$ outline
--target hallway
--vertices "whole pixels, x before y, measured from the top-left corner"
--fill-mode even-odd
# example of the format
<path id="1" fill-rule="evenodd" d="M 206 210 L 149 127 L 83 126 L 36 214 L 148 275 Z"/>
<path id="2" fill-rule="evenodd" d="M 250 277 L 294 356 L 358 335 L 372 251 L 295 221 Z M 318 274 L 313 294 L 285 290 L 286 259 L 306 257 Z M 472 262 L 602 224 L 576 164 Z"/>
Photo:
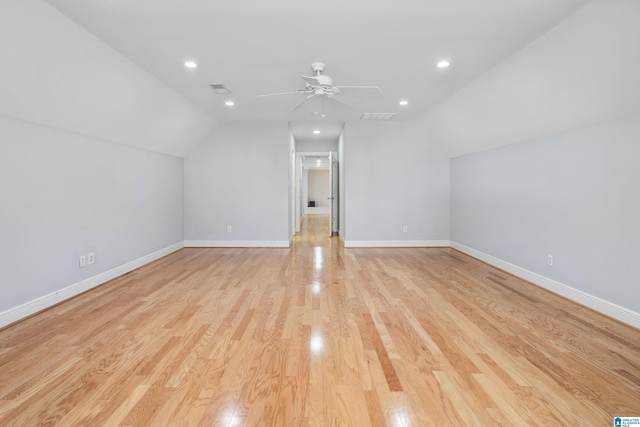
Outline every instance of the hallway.
<path id="1" fill-rule="evenodd" d="M 0 425 L 181 426 L 368 426 L 611 425 L 614 415 L 640 415 L 640 332 L 559 297 L 448 248 L 388 248 L 344 249 L 337 237 L 329 238 L 327 216 L 307 216 L 290 249 L 242 248 L 186 248 L 0 331 Z"/>

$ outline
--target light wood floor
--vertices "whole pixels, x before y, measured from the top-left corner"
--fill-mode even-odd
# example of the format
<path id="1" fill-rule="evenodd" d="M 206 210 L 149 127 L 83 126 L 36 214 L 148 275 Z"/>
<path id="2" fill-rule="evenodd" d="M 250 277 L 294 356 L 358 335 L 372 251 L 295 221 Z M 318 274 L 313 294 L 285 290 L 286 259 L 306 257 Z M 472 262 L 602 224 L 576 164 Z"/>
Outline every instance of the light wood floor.
<path id="1" fill-rule="evenodd" d="M 220 248 L 182 250 L 44 312 L 0 331 L 0 426 L 121 426 L 395 426 L 612 426 L 614 416 L 640 416 L 640 332 L 506 274 L 448 248 L 345 249 L 330 237 L 325 216 L 310 216 L 290 249 Z"/>

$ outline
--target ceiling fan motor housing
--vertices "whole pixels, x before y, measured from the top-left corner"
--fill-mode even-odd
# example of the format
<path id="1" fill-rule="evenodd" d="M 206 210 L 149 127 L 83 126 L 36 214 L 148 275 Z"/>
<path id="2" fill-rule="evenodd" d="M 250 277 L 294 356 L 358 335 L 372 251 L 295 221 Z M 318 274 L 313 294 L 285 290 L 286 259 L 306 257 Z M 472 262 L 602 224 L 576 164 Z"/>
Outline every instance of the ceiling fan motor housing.
<path id="1" fill-rule="evenodd" d="M 337 102 L 353 107 L 354 103 L 359 101 L 355 98 L 342 94 L 339 88 L 333 85 L 333 81 L 330 76 L 322 74 L 325 68 L 325 63 L 317 62 L 310 65 L 315 74 L 312 76 L 301 76 L 305 83 L 305 89 L 287 92 L 258 95 L 259 97 L 268 96 L 294 94 L 303 94 L 306 96 L 293 106 L 290 111 L 297 109 L 303 104 L 316 96 L 320 96 L 333 99 Z M 376 89 L 379 94 L 380 88 L 373 86 L 348 86 L 349 89 L 360 89 L 367 90 Z"/>
<path id="2" fill-rule="evenodd" d="M 322 72 L 323 70 L 324 72 L 325 64 L 321 62 L 314 62 L 316 63 L 312 63 L 311 67 L 314 72 L 315 73 L 317 74 Z"/>
<path id="3" fill-rule="evenodd" d="M 316 78 L 319 85 L 325 87 L 329 87 L 333 86 L 331 77 L 330 77 L 326 75 L 317 75 Z"/>
<path id="4" fill-rule="evenodd" d="M 333 85 L 331 77 L 321 74 L 324 70 L 325 64 L 321 62 L 316 62 L 311 64 L 312 69 L 316 75 L 314 77 L 317 83 L 317 85 L 327 89 L 332 87 Z"/>

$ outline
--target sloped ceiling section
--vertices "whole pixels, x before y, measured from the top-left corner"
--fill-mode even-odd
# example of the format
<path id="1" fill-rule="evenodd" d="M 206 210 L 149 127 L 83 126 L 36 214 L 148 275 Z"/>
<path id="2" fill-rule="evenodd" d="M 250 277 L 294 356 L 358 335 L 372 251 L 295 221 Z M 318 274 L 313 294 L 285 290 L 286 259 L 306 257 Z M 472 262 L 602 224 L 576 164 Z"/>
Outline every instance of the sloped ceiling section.
<path id="1" fill-rule="evenodd" d="M 413 121 L 589 2 L 585 0 L 326 0 L 321 2 L 304 0 L 244 0 L 240 1 L 166 0 L 45 0 L 51 5 L 219 121 L 285 120 L 292 121 L 323 120 L 320 113 L 326 113 L 326 119 L 333 121 L 359 120 L 363 113 L 397 113 L 393 121 Z M 257 98 L 255 95 L 304 89 L 304 82 L 299 76 L 310 74 L 312 62 L 326 62 L 325 72 L 338 85 L 376 85 L 383 93 L 344 90 L 345 94 L 358 99 L 352 108 L 322 97 L 315 97 L 295 110 L 289 111 L 303 97 L 298 94 Z M 232 94 L 218 95 L 210 89 L 209 84 L 224 84 Z M 447 58 L 453 65 L 447 69 L 437 69 L 436 62 Z M 195 69 L 188 70 L 181 66 L 188 59 L 200 65 Z M 225 100 L 233 100 L 235 105 L 232 109 L 225 105 Z M 406 108 L 397 104 L 401 99 L 409 100 Z"/>
<path id="2" fill-rule="evenodd" d="M 463 155 L 616 119 L 640 114 L 640 26 L 637 21 L 640 16 L 640 0 L 595 0 L 542 36 L 427 113 L 422 119 L 430 136 L 444 147 L 452 157 Z"/>
<path id="3" fill-rule="evenodd" d="M 39 0 L 1 0 L 0 5 L 0 103 L 0 114 L 158 152 L 182 157 L 198 144 L 216 123 L 214 119 L 170 89 L 146 72 L 47 4 Z"/>

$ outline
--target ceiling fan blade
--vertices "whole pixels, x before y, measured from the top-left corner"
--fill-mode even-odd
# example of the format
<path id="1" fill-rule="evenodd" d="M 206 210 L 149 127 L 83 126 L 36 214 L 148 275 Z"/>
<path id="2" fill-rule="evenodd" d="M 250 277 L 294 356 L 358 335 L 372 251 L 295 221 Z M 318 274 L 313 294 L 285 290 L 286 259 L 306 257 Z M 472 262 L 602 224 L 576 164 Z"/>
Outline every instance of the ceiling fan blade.
<path id="1" fill-rule="evenodd" d="M 314 94 L 313 92 L 307 96 L 294 105 L 289 111 L 292 111 L 298 108 L 303 104 L 314 96 Z"/>
<path id="2" fill-rule="evenodd" d="M 308 91 L 304 90 L 298 90 L 296 91 L 284 92 L 256 95 L 256 97 L 262 97 L 275 96 L 282 95 L 293 94 L 308 93 Z"/>
<path id="3" fill-rule="evenodd" d="M 376 86 L 335 86 L 341 91 L 345 90 L 348 91 L 355 90 L 363 92 L 366 91 L 378 93 L 382 92 L 380 88 Z"/>
<path id="4" fill-rule="evenodd" d="M 303 80 L 310 85 L 315 86 L 320 86 L 320 83 L 317 76 L 303 76 L 305 75 L 301 76 Z"/>
<path id="5" fill-rule="evenodd" d="M 354 107 L 358 104 L 360 100 L 342 93 L 337 93 L 332 96 L 328 97 L 331 99 L 340 103 L 346 105 L 350 107 Z"/>

